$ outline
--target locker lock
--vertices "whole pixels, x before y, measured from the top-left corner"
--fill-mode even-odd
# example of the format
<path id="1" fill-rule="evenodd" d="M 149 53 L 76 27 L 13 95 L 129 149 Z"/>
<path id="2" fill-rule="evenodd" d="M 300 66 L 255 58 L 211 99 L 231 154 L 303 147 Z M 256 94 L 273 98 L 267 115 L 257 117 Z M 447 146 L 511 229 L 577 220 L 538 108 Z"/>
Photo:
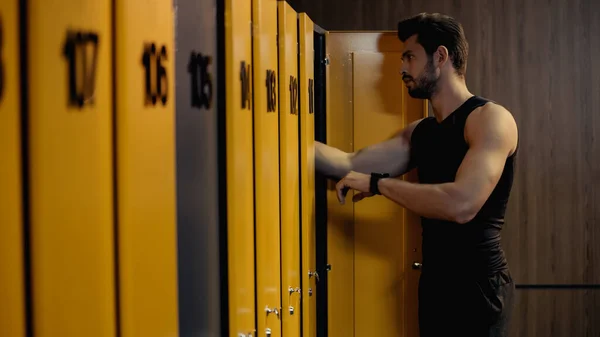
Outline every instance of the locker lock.
<path id="1" fill-rule="evenodd" d="M 278 318 L 279 316 L 279 310 L 278 312 L 277 308 L 270 309 L 267 304 L 265 310 L 268 316 L 270 313 L 274 313 Z"/>
<path id="2" fill-rule="evenodd" d="M 268 327 L 265 331 L 265 333 L 266 337 L 271 337 L 271 329 L 269 328 Z"/>
<path id="3" fill-rule="evenodd" d="M 289 311 L 290 315 L 293 315 L 294 313 L 294 307 L 293 306 L 289 306 Z"/>

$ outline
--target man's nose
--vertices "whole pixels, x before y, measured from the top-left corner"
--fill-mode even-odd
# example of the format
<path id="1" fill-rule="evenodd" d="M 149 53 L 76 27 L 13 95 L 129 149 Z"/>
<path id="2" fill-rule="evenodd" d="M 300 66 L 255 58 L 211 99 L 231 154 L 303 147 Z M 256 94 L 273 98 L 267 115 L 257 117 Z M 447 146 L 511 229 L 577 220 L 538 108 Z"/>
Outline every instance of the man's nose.
<path id="1" fill-rule="evenodd" d="M 406 65 L 407 64 L 403 63 L 400 70 L 400 74 L 402 75 L 403 78 L 407 73 Z"/>

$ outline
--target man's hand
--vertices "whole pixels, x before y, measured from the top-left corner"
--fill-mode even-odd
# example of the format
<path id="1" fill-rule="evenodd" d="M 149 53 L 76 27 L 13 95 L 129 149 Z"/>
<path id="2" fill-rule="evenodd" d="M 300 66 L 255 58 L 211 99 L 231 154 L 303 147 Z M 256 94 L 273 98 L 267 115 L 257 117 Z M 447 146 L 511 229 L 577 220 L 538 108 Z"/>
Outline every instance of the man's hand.
<path id="1" fill-rule="evenodd" d="M 361 192 L 353 197 L 353 201 L 356 202 L 361 200 L 367 197 L 374 196 L 370 191 L 370 182 L 371 176 L 369 175 L 357 172 L 352 171 L 339 181 L 336 186 L 337 196 L 340 203 L 343 204 L 345 203 L 345 199 L 347 192 L 351 189 Z"/>

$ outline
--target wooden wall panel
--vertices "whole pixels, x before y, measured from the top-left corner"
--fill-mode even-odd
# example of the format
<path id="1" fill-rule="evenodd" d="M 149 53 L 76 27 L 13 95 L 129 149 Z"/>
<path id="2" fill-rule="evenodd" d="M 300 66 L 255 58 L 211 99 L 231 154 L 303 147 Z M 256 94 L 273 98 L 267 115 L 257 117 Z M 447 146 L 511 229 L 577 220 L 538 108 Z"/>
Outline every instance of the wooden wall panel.
<path id="1" fill-rule="evenodd" d="M 600 268 L 591 268 L 600 263 L 600 228 L 597 224 L 600 214 L 600 195 L 595 188 L 600 182 L 600 96 L 594 95 L 600 88 L 600 68 L 591 58 L 600 51 L 600 41 L 589 38 L 600 33 L 600 5 L 589 1 L 552 2 L 505 0 L 420 1 L 414 0 L 328 1 L 290 0 L 297 11 L 306 11 L 322 28 L 329 30 L 394 30 L 400 18 L 425 11 L 438 11 L 454 16 L 463 23 L 471 47 L 466 81 L 473 92 L 493 99 L 504 105 L 514 114 L 520 129 L 520 149 L 514 188 L 509 207 L 504 234 L 504 243 L 514 276 L 519 283 L 536 284 L 600 284 Z"/>
<path id="2" fill-rule="evenodd" d="M 563 337 L 595 337 L 599 335 L 600 329 L 600 322 L 598 318 L 600 314 L 600 289 L 519 289 L 516 296 L 516 304 L 513 314 L 513 322 L 509 336 L 514 337 L 542 336 Z"/>

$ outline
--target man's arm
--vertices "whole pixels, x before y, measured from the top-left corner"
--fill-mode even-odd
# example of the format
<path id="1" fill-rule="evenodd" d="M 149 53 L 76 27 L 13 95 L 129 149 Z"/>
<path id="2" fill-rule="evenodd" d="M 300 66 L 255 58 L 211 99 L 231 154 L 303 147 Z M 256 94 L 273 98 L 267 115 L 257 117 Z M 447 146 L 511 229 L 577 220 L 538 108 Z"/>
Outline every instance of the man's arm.
<path id="1" fill-rule="evenodd" d="M 341 178 L 353 171 L 369 174 L 373 172 L 389 173 L 392 176 L 400 176 L 407 172 L 409 168 L 410 154 L 410 138 L 415 127 L 422 119 L 411 123 L 393 137 L 383 142 L 369 146 L 353 153 L 348 153 L 319 142 L 315 142 L 315 166 L 317 171 L 331 177 Z"/>
<path id="2" fill-rule="evenodd" d="M 441 184 L 416 184 L 394 179 L 383 179 L 379 181 L 379 188 L 381 194 L 421 216 L 463 223 L 468 222 L 474 218 L 488 198 L 498 182 L 503 171 L 506 158 L 515 151 L 518 139 L 518 133 L 516 124 L 511 114 L 501 106 L 490 103 L 470 115 L 465 126 L 465 136 L 470 147 L 458 171 L 454 182 Z"/>

